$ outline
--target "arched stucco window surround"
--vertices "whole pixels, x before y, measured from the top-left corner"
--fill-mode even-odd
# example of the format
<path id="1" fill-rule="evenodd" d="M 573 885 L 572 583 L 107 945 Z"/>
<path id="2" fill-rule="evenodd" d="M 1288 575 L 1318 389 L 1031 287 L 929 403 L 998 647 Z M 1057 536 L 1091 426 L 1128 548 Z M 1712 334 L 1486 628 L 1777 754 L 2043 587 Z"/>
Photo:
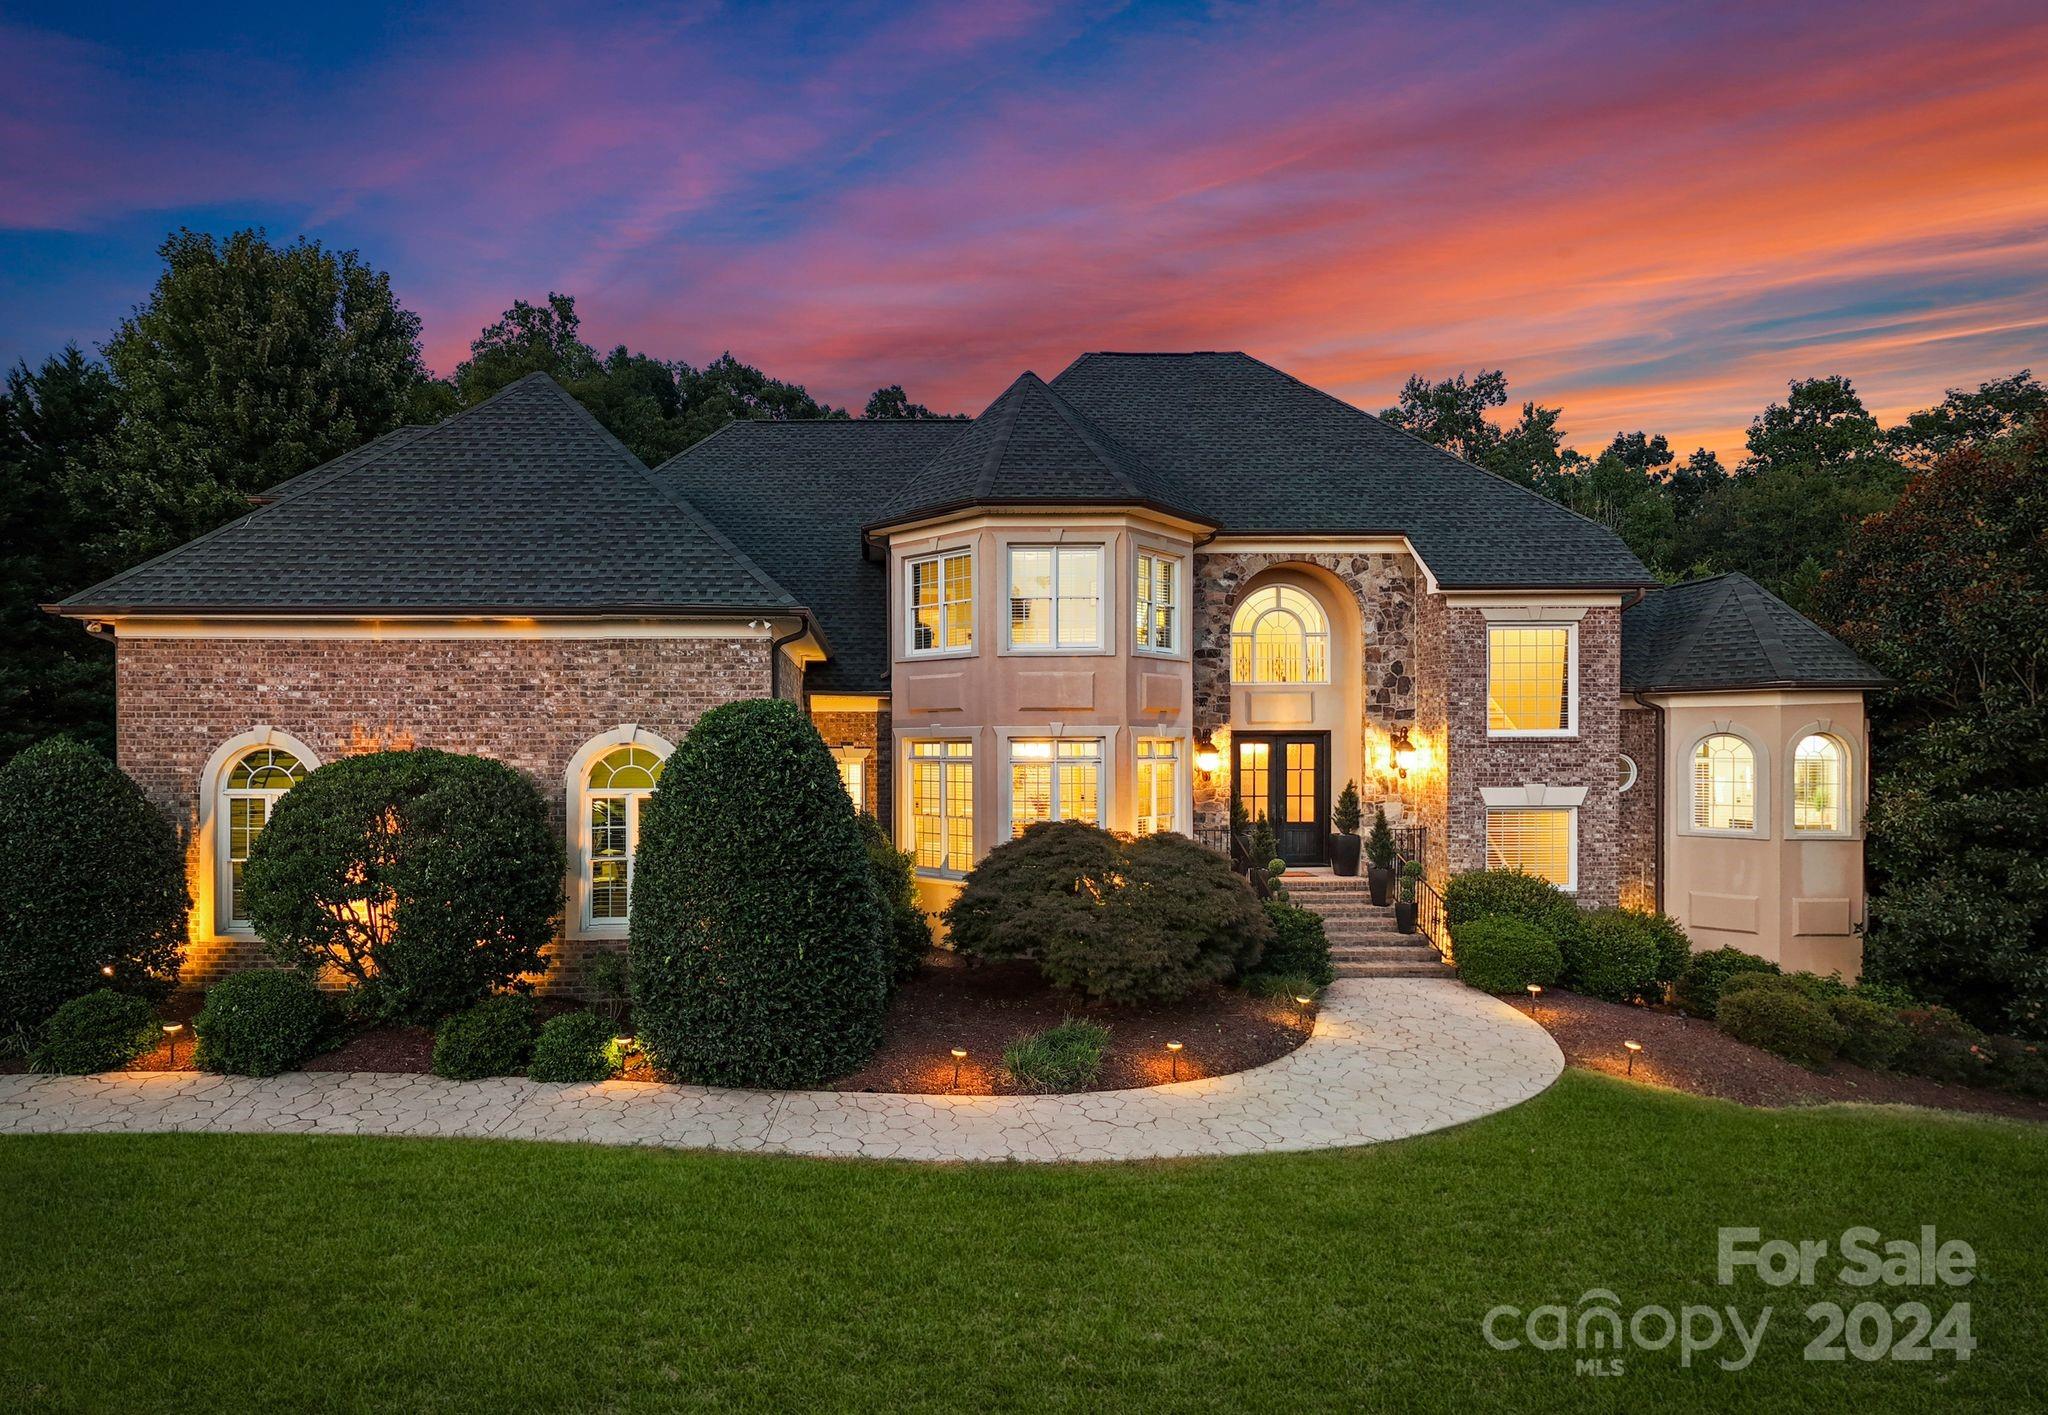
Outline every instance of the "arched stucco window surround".
<path id="1" fill-rule="evenodd" d="M 1786 743 L 1784 785 L 1788 807 L 1786 834 L 1792 840 L 1860 839 L 1864 805 L 1863 772 L 1865 760 L 1860 739 L 1846 724 L 1834 719 L 1815 719 L 1792 731 Z M 1810 761 L 1802 766 L 1802 746 L 1815 737 L 1831 745 L 1837 754 L 1833 762 L 1832 783 L 1839 823 L 1832 827 L 1821 826 L 1801 827 L 1803 789 L 1818 786 L 1828 773 Z"/>
<path id="2" fill-rule="evenodd" d="M 283 770 L 284 758 L 297 764 L 297 780 L 322 765 L 319 755 L 302 739 L 269 725 L 260 725 L 224 741 L 215 749 L 202 769 L 196 829 L 198 917 L 214 939 L 254 937 L 251 925 L 232 919 L 232 875 L 237 853 L 231 840 L 236 800 L 263 800 L 264 816 L 282 790 L 269 780 Z M 239 764 L 259 753 L 276 754 L 259 762 L 251 761 L 250 784 L 230 788 L 229 782 Z"/>
<path id="3" fill-rule="evenodd" d="M 1758 733 L 1732 720 L 1717 720 L 1693 736 L 1678 759 L 1678 780 L 1684 783 L 1679 799 L 1678 834 L 1694 836 L 1767 839 L 1772 836 L 1771 756 Z M 1731 783 L 1739 783 L 1743 774 L 1742 755 L 1726 749 L 1726 743 L 1716 739 L 1729 739 L 1747 749 L 1747 779 L 1751 786 L 1749 812 L 1752 823 L 1746 827 L 1702 825 L 1703 814 L 1709 818 L 1730 808 Z M 1718 808 L 1703 792 L 1721 791 Z M 1711 743 L 1708 760 L 1702 764 L 1702 748 Z"/>
<path id="4" fill-rule="evenodd" d="M 628 852 L 636 842 L 639 807 L 651 790 L 651 782 L 638 782 L 637 773 L 644 769 L 644 761 L 622 759 L 616 770 L 633 773 L 632 784 L 593 783 L 591 774 L 619 749 L 635 749 L 656 759 L 656 773 L 674 751 L 673 743 L 659 733 L 638 724 L 620 724 L 589 739 L 570 761 L 565 776 L 565 792 L 568 857 L 570 866 L 566 933 L 574 939 L 624 938 L 629 927 L 626 917 L 596 917 L 593 812 L 601 801 L 623 801 L 627 809 L 624 818 L 606 825 L 613 833 L 624 830 Z"/>

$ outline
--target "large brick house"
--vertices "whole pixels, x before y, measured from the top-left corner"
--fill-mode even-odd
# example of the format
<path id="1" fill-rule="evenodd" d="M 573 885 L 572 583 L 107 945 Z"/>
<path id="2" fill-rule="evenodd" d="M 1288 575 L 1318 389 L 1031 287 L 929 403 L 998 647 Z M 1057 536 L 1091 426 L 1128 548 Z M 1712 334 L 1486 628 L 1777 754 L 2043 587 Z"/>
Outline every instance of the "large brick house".
<path id="1" fill-rule="evenodd" d="M 428 745 L 489 755 L 526 771 L 555 804 L 572 860 L 563 940 L 549 982 L 573 987 L 583 957 L 624 939 L 639 799 L 699 714 L 726 700 L 777 694 L 805 702 L 854 797 L 914 853 L 925 904 L 940 907 L 980 854 L 1034 820 L 1078 817 L 1124 831 L 1178 830 L 1221 845 L 1233 799 L 1273 822 L 1285 856 L 1307 866 L 1325 858 L 1332 800 L 1348 780 L 1397 820 L 1433 882 L 1492 862 L 1546 874 L 1587 903 L 1658 906 L 1678 916 L 1701 947 L 1730 943 L 1802 966 L 1854 971 L 1860 954 L 1866 691 L 1879 676 L 1813 625 L 1740 575 L 1662 589 L 1614 534 L 1240 353 L 1085 355 L 1050 383 L 1026 372 L 974 421 L 738 422 L 650 471 L 547 377 L 535 374 L 435 428 L 405 428 L 270 490 L 244 518 L 55 606 L 118 645 L 119 761 L 187 834 L 196 902 L 187 976 L 199 981 L 259 955 L 236 901 L 241 861 L 275 798 L 322 761 L 384 746 Z"/>

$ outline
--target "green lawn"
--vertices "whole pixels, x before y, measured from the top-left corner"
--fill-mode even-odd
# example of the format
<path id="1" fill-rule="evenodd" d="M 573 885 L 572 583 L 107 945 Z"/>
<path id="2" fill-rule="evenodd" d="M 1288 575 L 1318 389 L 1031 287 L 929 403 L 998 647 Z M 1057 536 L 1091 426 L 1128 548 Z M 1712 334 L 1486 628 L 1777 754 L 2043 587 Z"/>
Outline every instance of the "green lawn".
<path id="1" fill-rule="evenodd" d="M 1257 1159 L 1075 1168 L 872 1165 L 487 1142 L 213 1137 L 49 1137 L 0 1140 L 0 1408 L 517 1407 L 1214 1408 L 1731 1405 L 1790 1408 L 2035 1405 L 2048 1396 L 2048 1128 L 1850 1109 L 1767 1114 L 1572 1073 L 1537 1101 L 1454 1132 L 1365 1150 Z M 1832 1241 L 1857 1222 L 1915 1238 L 1922 1223 L 1975 1245 L 1980 1279 L 1968 1289 L 1878 1295 L 1971 1304 L 1977 1350 L 1969 1362 L 1805 1364 L 1808 1302 L 1868 1300 L 1871 1291 L 1716 1285 L 1716 1226 Z M 1628 1353 L 1621 1377 L 1575 1376 L 1572 1352 L 1491 1351 L 1478 1328 L 1490 1306 L 1568 1302 L 1603 1286 L 1629 1311 L 1644 1303 L 1776 1306 L 1757 1364 L 1739 1373 L 1679 1365 L 1678 1350 Z"/>

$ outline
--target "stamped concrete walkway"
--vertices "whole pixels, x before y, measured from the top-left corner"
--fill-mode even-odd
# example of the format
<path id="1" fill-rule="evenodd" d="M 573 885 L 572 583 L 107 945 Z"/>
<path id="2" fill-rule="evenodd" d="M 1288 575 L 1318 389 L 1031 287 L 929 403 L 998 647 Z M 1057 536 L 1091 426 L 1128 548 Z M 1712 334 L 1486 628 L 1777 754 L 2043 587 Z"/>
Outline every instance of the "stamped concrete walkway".
<path id="1" fill-rule="evenodd" d="M 1249 1071 L 1151 1088 L 1064 1096 L 1010 1097 L 747 1091 L 629 1082 L 570 1085 L 506 1079 L 461 1083 L 412 1074 L 298 1072 L 261 1080 L 182 1073 L 119 1073 L 94 1077 L 0 1076 L 0 1134 L 167 1131 L 481 1137 L 666 1146 L 814 1156 L 941 1160 L 1098 1161 L 1241 1154 L 1348 1146 L 1416 1135 L 1503 1110 L 1544 1090 L 1562 1070 L 1562 1056 L 1547 1033 L 1509 1005 L 1448 980 L 1341 980 L 1327 992 L 1313 1037 L 1286 1057 Z"/>

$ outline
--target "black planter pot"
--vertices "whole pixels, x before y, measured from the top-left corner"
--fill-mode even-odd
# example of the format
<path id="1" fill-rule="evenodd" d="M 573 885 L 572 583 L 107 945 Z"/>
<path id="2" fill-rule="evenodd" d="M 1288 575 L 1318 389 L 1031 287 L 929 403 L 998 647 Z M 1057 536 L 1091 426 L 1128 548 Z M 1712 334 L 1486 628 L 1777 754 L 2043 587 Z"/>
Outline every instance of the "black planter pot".
<path id="1" fill-rule="evenodd" d="M 1389 903 L 1394 883 L 1397 877 L 1394 869 L 1390 867 L 1371 866 L 1367 871 L 1371 902 L 1376 906 L 1384 906 Z"/>
<path id="2" fill-rule="evenodd" d="M 1418 917 L 1418 903 L 1413 900 L 1401 901 L 1397 900 L 1394 905 L 1395 928 L 1399 934 L 1415 934 Z"/>
<path id="3" fill-rule="evenodd" d="M 1335 875 L 1353 877 L 1359 873 L 1362 843 L 1361 838 L 1355 834 L 1338 833 L 1332 836 L 1330 842 L 1331 865 Z"/>

